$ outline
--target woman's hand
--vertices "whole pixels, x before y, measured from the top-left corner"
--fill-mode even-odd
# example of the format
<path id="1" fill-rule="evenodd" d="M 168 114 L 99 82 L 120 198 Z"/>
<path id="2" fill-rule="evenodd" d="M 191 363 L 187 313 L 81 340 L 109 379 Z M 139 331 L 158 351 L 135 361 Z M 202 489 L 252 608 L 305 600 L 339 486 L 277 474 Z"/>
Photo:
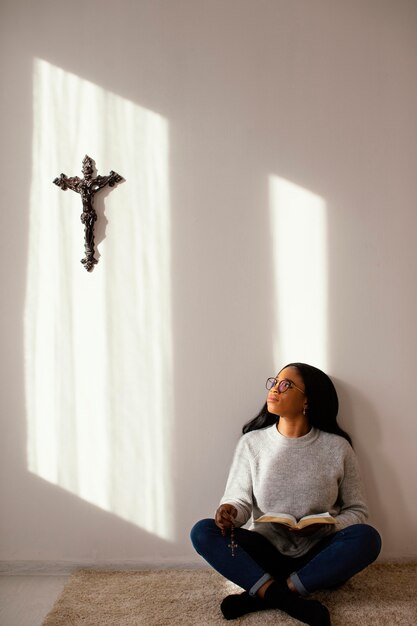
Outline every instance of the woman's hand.
<path id="1" fill-rule="evenodd" d="M 217 510 L 215 516 L 215 522 L 218 527 L 223 531 L 230 528 L 234 527 L 234 521 L 238 513 L 236 508 L 232 505 L 227 503 L 221 505 Z"/>

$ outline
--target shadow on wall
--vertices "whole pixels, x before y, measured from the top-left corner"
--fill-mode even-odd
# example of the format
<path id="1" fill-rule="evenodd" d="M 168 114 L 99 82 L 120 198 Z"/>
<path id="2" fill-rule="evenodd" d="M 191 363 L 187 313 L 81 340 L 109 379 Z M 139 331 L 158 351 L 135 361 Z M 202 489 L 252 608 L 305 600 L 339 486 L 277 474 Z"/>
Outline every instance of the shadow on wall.
<path id="1" fill-rule="evenodd" d="M 53 567 L 61 566 L 66 571 L 73 566 L 81 567 L 93 565 L 119 567 L 152 567 L 163 566 L 178 557 L 175 544 L 141 528 L 136 524 L 124 520 L 118 515 L 107 511 L 59 487 L 32 474 L 28 474 L 28 487 L 33 505 L 21 499 L 16 501 L 16 507 L 21 507 L 21 518 L 36 528 L 36 542 L 28 533 L 21 538 L 19 549 L 26 562 L 51 562 Z M 62 544 L 64 538 L 65 544 L 65 555 L 60 554 L 57 559 L 57 546 Z M 13 554 L 4 558 L 14 558 Z"/>
<path id="2" fill-rule="evenodd" d="M 403 479 L 397 477 L 381 450 L 382 435 L 381 428 L 381 420 L 367 397 L 356 388 L 342 381 L 334 379 L 338 394 L 341 408 L 339 422 L 344 429 L 352 436 L 354 449 L 358 457 L 365 482 L 366 498 L 369 506 L 370 518 L 369 522 L 377 527 L 382 536 L 383 542 L 383 554 L 385 559 L 408 559 L 410 554 L 416 549 L 410 545 L 410 553 L 399 554 L 398 549 L 392 550 L 389 543 L 384 546 L 384 537 L 393 538 L 399 531 L 404 536 L 412 538 L 415 534 L 415 530 L 411 522 L 412 516 L 408 510 L 407 502 L 403 495 Z M 372 447 L 366 447 L 363 441 L 372 442 Z"/>
<path id="3" fill-rule="evenodd" d="M 173 414 L 170 248 L 169 129 L 167 121 L 158 115 L 40 59 L 33 60 L 33 146 L 26 303 L 25 310 L 25 365 L 27 416 L 27 463 L 30 472 L 168 541 L 175 536 L 172 501 L 171 438 Z M 62 192 L 51 183 L 60 168 L 69 176 L 80 175 L 81 160 L 88 151 L 100 173 L 114 169 L 128 181 L 106 196 L 106 211 L 111 218 L 104 232 L 98 229 L 97 240 L 102 255 L 91 275 L 79 264 L 84 248 L 80 196 L 74 192 Z M 105 198 L 101 197 L 97 209 L 101 212 Z"/>

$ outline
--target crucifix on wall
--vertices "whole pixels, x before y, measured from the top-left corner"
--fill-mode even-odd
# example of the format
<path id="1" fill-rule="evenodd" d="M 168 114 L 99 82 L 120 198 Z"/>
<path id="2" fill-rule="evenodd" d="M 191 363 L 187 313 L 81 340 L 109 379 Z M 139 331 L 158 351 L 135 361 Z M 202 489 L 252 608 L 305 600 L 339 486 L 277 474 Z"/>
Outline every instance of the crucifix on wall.
<path id="1" fill-rule="evenodd" d="M 123 180 L 122 176 L 116 173 L 112 170 L 108 176 L 99 176 L 93 177 L 95 166 L 93 159 L 86 155 L 83 160 L 82 171 L 84 178 L 81 179 L 77 176 L 68 178 L 65 174 L 61 173 L 60 177 L 55 178 L 53 182 L 63 190 L 71 189 L 81 195 L 83 207 L 83 211 L 80 217 L 81 221 L 84 225 L 84 237 L 85 257 L 80 261 L 84 265 L 87 271 L 90 271 L 97 262 L 94 256 L 95 252 L 94 241 L 94 224 L 97 219 L 97 214 L 93 207 L 94 195 L 100 190 L 107 186 L 112 187 Z"/>

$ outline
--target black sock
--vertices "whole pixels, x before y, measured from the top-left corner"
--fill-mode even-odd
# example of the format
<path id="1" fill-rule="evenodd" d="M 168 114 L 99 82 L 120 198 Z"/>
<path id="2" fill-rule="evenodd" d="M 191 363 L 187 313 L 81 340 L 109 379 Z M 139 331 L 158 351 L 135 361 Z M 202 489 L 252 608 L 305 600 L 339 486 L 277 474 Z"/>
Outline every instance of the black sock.
<path id="1" fill-rule="evenodd" d="M 226 597 L 222 602 L 220 607 L 224 617 L 228 620 L 235 619 L 245 614 L 266 609 L 268 608 L 264 602 L 255 596 L 256 597 L 251 596 L 247 591 L 240 594 L 233 594 Z"/>
<path id="2" fill-rule="evenodd" d="M 329 610 L 317 600 L 307 600 L 300 597 L 288 589 L 286 583 L 274 582 L 267 588 L 264 599 L 265 603 L 268 608 L 277 608 L 283 611 L 302 622 L 311 626 L 331 626 Z"/>

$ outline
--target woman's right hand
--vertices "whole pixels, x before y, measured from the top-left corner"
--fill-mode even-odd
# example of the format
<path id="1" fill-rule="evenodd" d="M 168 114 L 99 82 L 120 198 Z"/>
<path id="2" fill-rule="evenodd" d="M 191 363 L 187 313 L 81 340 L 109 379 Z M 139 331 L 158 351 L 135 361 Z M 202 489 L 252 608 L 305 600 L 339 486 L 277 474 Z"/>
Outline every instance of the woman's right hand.
<path id="1" fill-rule="evenodd" d="M 221 505 L 217 510 L 215 516 L 215 522 L 218 527 L 223 531 L 230 528 L 234 527 L 234 521 L 237 516 L 238 510 L 232 505 L 227 503 Z"/>

